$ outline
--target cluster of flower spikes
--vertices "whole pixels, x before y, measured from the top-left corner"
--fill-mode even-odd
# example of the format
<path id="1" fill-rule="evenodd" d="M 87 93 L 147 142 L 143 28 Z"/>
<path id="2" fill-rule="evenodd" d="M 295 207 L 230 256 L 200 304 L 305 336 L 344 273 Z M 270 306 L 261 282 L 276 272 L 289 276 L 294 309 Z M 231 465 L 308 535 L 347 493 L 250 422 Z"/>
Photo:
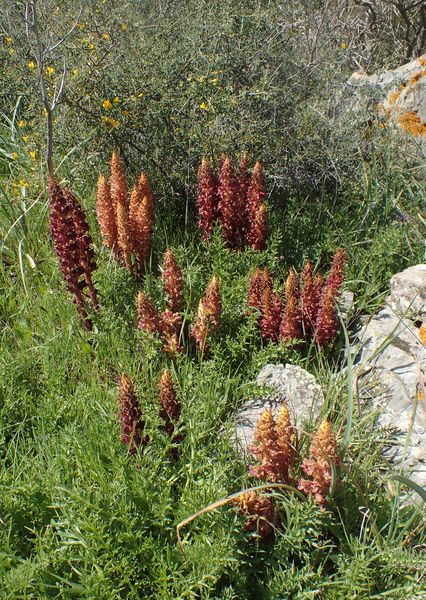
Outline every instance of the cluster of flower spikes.
<path id="1" fill-rule="evenodd" d="M 284 303 L 282 303 L 280 297 L 273 289 L 273 282 L 267 269 L 256 269 L 250 278 L 247 302 L 249 307 L 256 310 L 258 314 L 258 323 L 262 340 L 275 342 L 280 339 L 286 342 L 313 338 L 320 348 L 332 343 L 338 333 L 338 320 L 336 308 L 336 304 L 344 278 L 345 254 L 342 249 L 338 249 L 334 255 L 330 271 L 324 283 L 321 274 L 314 274 L 312 262 L 308 261 L 303 268 L 300 285 L 295 272 L 291 268 L 284 286 Z"/>
<path id="2" fill-rule="evenodd" d="M 220 224 L 223 237 L 228 247 L 233 248 L 241 248 L 248 246 L 259 251 L 264 249 L 267 237 L 267 211 L 265 201 L 265 189 L 262 164 L 257 160 L 250 177 L 248 170 L 248 155 L 244 154 L 239 164 L 239 169 L 236 175 L 231 159 L 227 156 L 222 154 L 217 176 L 213 171 L 207 159 L 203 158 L 198 171 L 198 195 L 197 199 L 198 221 L 202 239 L 207 241 L 212 233 L 214 225 L 218 220 Z"/>
<path id="3" fill-rule="evenodd" d="M 75 196 L 68 189 L 62 189 L 51 175 L 49 183 L 50 232 L 53 240 L 55 251 L 59 259 L 61 273 L 68 289 L 74 296 L 77 308 L 82 318 L 86 328 L 90 328 L 91 324 L 87 310 L 87 297 L 84 291 L 87 287 L 89 301 L 96 311 L 99 308 L 96 292 L 91 275 L 96 268 L 92 239 L 89 233 L 89 228 L 83 211 Z"/>
<path id="4" fill-rule="evenodd" d="M 332 484 L 332 464 L 338 466 L 340 461 L 337 451 L 336 439 L 333 433 L 331 424 L 328 420 L 324 420 L 313 437 L 310 448 L 310 457 L 305 459 L 302 463 L 301 467 L 304 472 L 310 479 L 301 478 L 298 483 L 298 489 L 309 495 L 312 495 L 318 505 L 324 506 Z"/>
<path id="5" fill-rule="evenodd" d="M 182 272 L 171 249 L 168 249 L 165 253 L 163 263 L 163 270 L 162 275 L 163 287 L 166 297 L 166 308 L 160 313 L 150 299 L 144 292 L 138 292 L 137 301 L 138 328 L 149 331 L 160 336 L 163 342 L 163 350 L 167 353 L 172 355 L 182 352 L 183 348 L 179 341 L 180 333 L 182 325 L 183 297 L 184 288 Z"/>
<path id="6" fill-rule="evenodd" d="M 244 525 L 245 530 L 250 532 L 254 531 L 261 540 L 265 541 L 273 537 L 274 533 L 274 528 L 278 526 L 280 521 L 272 500 L 266 496 L 253 491 L 249 491 L 242 494 L 233 500 L 233 503 L 237 508 L 238 513 L 246 517 L 246 521 Z"/>
<path id="7" fill-rule="evenodd" d="M 96 207 L 96 211 L 103 242 L 112 252 L 116 259 L 123 259 L 127 269 L 142 272 L 151 252 L 154 215 L 154 201 L 152 192 L 146 175 L 142 172 L 129 197 L 126 179 L 123 165 L 115 150 L 112 155 L 109 183 L 104 175 L 100 175 L 98 181 Z"/>
<path id="8" fill-rule="evenodd" d="M 120 435 L 121 442 L 127 446 L 130 454 L 135 454 L 138 448 L 147 444 L 149 440 L 148 436 L 144 434 L 145 427 L 145 423 L 142 419 L 140 407 L 140 403 L 136 394 L 133 383 L 127 375 L 123 374 L 120 378 L 118 392 L 119 418 L 121 434 Z M 181 409 L 169 370 L 165 369 L 159 383 L 159 402 L 160 406 L 159 415 L 164 422 L 163 429 L 175 443 L 179 443 L 184 437 L 180 434 L 175 434 L 175 427 L 180 418 Z"/>
<path id="9" fill-rule="evenodd" d="M 130 454 L 134 454 L 140 446 L 148 443 L 148 437 L 144 434 L 145 424 L 141 417 L 140 404 L 131 380 L 127 375 L 123 374 L 120 378 L 119 385 L 119 394 L 118 398 L 119 410 L 119 419 L 121 431 L 120 439 L 128 448 Z"/>
<path id="10" fill-rule="evenodd" d="M 195 322 L 191 330 L 191 334 L 195 341 L 199 352 L 204 353 L 208 348 L 208 337 L 211 332 L 218 329 L 220 325 L 220 319 L 222 308 L 221 294 L 218 280 L 216 276 L 213 276 L 207 288 L 204 296 L 200 299 Z"/>

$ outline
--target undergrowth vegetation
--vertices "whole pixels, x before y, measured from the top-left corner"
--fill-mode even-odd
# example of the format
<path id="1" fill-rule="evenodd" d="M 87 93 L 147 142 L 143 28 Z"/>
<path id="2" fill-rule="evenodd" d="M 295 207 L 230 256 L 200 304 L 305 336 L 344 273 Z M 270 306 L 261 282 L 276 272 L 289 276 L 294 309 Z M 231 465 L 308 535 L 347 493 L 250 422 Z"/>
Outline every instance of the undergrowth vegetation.
<path id="1" fill-rule="evenodd" d="M 9 104 L 0 124 L 0 596 L 7 598 L 191 598 L 195 599 L 420 598 L 424 596 L 426 559 L 424 507 L 407 479 L 395 479 L 395 468 L 382 453 L 393 433 L 374 427 L 374 415 L 355 398 L 349 338 L 360 317 L 380 307 L 391 275 L 423 258 L 423 187 L 415 172 L 403 169 L 375 123 L 354 138 L 350 127 L 337 132 L 331 113 L 317 103 L 329 72 L 336 90 L 352 65 L 345 51 L 357 32 L 342 22 L 330 33 L 331 16 L 326 12 L 316 39 L 326 42 L 323 55 L 311 44 L 318 3 L 178 3 L 156 2 L 146 5 L 89 2 L 62 48 L 69 67 L 55 127 L 55 193 L 59 199 L 52 229 L 52 178 L 50 206 L 43 155 L 43 115 L 25 78 L 36 69 L 12 10 L 2 24 L 8 73 L 20 63 L 24 68 L 8 79 Z M 303 367 L 317 378 L 326 398 L 318 421 L 308 420 L 295 433 L 285 411 L 277 421 L 265 414 L 249 457 L 236 450 L 234 413 L 248 399 L 268 393 L 253 382 L 265 363 L 288 363 Z M 200 214 L 200 171 L 223 154 L 237 156 L 262 157 L 265 180 L 257 204 L 267 215 L 256 244 L 243 237 L 250 225 L 239 225 L 237 242 L 225 236 L 223 219 Z M 289 296 L 297 306 L 303 287 L 295 293 L 293 277 L 304 282 L 315 273 L 327 273 L 339 247 L 346 257 L 343 288 L 356 296 L 349 313 L 333 325 L 333 336 L 319 344 L 313 335 L 279 335 Z M 128 178 L 136 179 L 134 206 L 142 207 L 141 219 L 128 226 L 132 196 L 122 201 L 122 236 L 111 227 L 111 191 L 104 176 L 113 148 L 122 155 Z M 261 310 L 246 300 L 253 273 L 268 273 L 282 305 L 273 341 L 259 334 Z M 52 2 L 40 2 L 44 26 L 60 27 L 75 20 L 79 10 L 70 2 L 61 13 Z M 76 214 L 85 246 L 61 237 Z M 147 209 L 139 173 L 147 173 L 153 196 Z M 60 63 L 54 55 L 47 75 L 53 88 Z M 299 327 L 310 328 L 302 302 Z M 84 299 L 84 313 L 77 311 L 72 297 Z M 135 230 L 154 209 L 148 229 Z M 379 54 L 377 64 L 386 63 L 386 55 Z M 146 326 L 148 316 L 159 328 Z M 92 283 L 92 302 L 85 302 Z"/>

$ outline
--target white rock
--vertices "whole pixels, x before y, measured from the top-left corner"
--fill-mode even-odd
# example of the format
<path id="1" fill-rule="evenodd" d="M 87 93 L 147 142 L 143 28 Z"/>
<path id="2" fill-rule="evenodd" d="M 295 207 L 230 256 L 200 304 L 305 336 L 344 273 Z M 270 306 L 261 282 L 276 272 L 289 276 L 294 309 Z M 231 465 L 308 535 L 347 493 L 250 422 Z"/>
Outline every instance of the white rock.
<path id="1" fill-rule="evenodd" d="M 298 366 L 289 364 L 284 365 L 280 364 L 269 364 L 262 368 L 256 379 L 256 384 L 270 388 L 271 392 L 266 397 L 252 399 L 246 402 L 236 413 L 235 420 L 237 444 L 241 450 L 247 451 L 248 447 L 253 441 L 254 430 L 259 417 L 265 409 L 270 408 L 276 416 L 283 402 L 287 404 L 292 422 L 297 427 L 301 428 L 304 423 L 317 419 L 324 403 L 324 397 L 321 389 L 314 376 Z"/>
<path id="2" fill-rule="evenodd" d="M 387 303 L 393 310 L 399 314 L 409 316 L 413 315 L 422 319 L 426 318 L 426 264 L 418 264 L 418 265 L 410 267 L 392 277 L 390 281 L 390 295 L 387 299 Z"/>

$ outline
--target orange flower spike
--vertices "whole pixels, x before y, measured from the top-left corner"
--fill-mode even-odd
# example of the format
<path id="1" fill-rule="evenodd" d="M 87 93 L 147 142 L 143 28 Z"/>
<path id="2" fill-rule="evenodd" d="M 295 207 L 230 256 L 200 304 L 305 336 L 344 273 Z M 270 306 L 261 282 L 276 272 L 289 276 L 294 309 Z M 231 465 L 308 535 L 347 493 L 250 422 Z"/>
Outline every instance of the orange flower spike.
<path id="1" fill-rule="evenodd" d="M 147 295 L 142 292 L 139 292 L 137 298 L 137 306 L 138 328 L 159 334 L 162 332 L 162 325 L 160 316 L 157 310 Z"/>
<path id="2" fill-rule="evenodd" d="M 290 269 L 290 271 L 286 281 L 284 294 L 286 299 L 286 303 L 280 326 L 280 338 L 287 342 L 296 339 L 302 339 L 302 318 L 299 299 L 300 293 L 296 275 L 293 269 Z"/>
<path id="3" fill-rule="evenodd" d="M 207 341 L 207 337 L 209 329 L 209 319 L 202 300 L 200 300 L 198 307 L 197 316 L 196 320 L 191 330 L 191 335 L 195 340 L 199 351 L 203 353 L 207 350 L 208 346 Z"/>
<path id="4" fill-rule="evenodd" d="M 163 350 L 170 355 L 174 355 L 183 351 L 183 347 L 180 345 L 179 340 L 180 332 L 182 324 L 182 318 L 180 314 L 172 312 L 170 309 L 165 309 L 160 316 L 160 321 L 161 333 L 163 341 Z"/>
<path id="5" fill-rule="evenodd" d="M 217 191 L 217 184 L 209 163 L 207 159 L 203 158 L 198 171 L 198 194 L 197 198 L 198 222 L 201 233 L 201 236 L 204 241 L 209 239 L 213 230 L 214 223 L 217 217 L 218 204 Z"/>
<path id="6" fill-rule="evenodd" d="M 129 218 L 127 206 L 119 203 L 116 205 L 118 244 L 120 249 L 124 257 L 125 265 L 128 270 L 132 269 L 131 253 L 132 249 L 132 238 L 129 223 Z"/>
<path id="7" fill-rule="evenodd" d="M 292 426 L 287 405 L 283 403 L 278 416 L 276 424 L 277 442 L 278 446 L 286 458 L 289 469 L 294 461 L 297 444 L 297 436 L 296 429 Z"/>
<path id="8" fill-rule="evenodd" d="M 141 419 L 139 400 L 136 395 L 132 381 L 127 375 L 122 375 L 120 379 L 119 388 L 119 396 L 118 400 L 119 406 L 119 418 L 121 429 L 121 434 L 120 439 L 129 449 L 129 453 L 134 454 L 139 446 L 147 443 L 148 439 L 143 433 L 145 424 Z"/>
<path id="9" fill-rule="evenodd" d="M 225 156 L 223 159 L 219 174 L 218 193 L 219 200 L 218 207 L 219 220 L 222 227 L 222 233 L 226 243 L 230 247 L 236 247 L 237 243 L 238 220 L 236 200 L 237 198 L 237 193 L 233 166 L 229 157 Z"/>
<path id="10" fill-rule="evenodd" d="M 326 498 L 330 491 L 332 480 L 332 470 L 329 462 L 339 466 L 340 461 L 337 451 L 336 440 L 334 436 L 330 422 L 326 420 L 321 423 L 317 432 L 313 437 L 310 450 L 310 458 L 305 459 L 302 464 L 302 470 L 312 479 L 300 479 L 298 485 L 298 489 L 309 495 L 313 495 L 318 505 L 323 506 L 326 504 Z"/>
<path id="11" fill-rule="evenodd" d="M 316 326 L 314 338 L 319 347 L 324 347 L 333 342 L 336 337 L 338 330 L 338 320 L 336 312 L 335 293 L 333 287 L 325 287 L 322 293 L 320 305 L 316 322 Z"/>
<path id="12" fill-rule="evenodd" d="M 112 250 L 117 249 L 118 238 L 117 237 L 117 228 L 115 211 L 111 196 L 109 184 L 105 176 L 101 174 L 99 177 L 97 187 L 96 208 L 96 212 L 102 238 L 105 245 Z"/>
<path id="13" fill-rule="evenodd" d="M 279 525 L 279 518 L 270 499 L 265 496 L 257 494 L 256 492 L 245 492 L 232 501 L 237 508 L 239 513 L 248 517 L 245 526 L 246 531 L 256 531 L 261 540 L 266 540 L 271 538 L 274 534 L 274 528 Z"/>
<path id="14" fill-rule="evenodd" d="M 249 285 L 247 297 L 247 303 L 249 307 L 256 309 L 260 311 L 262 302 L 263 286 L 264 279 L 263 278 L 263 271 L 260 269 L 256 269 L 252 274 L 249 281 Z"/>
<path id="15" fill-rule="evenodd" d="M 213 276 L 207 288 L 206 293 L 204 297 L 203 302 L 204 307 L 209 319 L 210 323 L 215 327 L 219 327 L 220 323 L 220 319 L 222 307 L 221 295 L 220 290 L 218 278 L 215 276 Z"/>
<path id="16" fill-rule="evenodd" d="M 179 312 L 183 310 L 183 287 L 184 289 L 182 271 L 179 266 L 172 250 L 168 249 L 164 254 L 162 278 L 164 290 L 167 297 L 167 304 L 171 311 L 175 312 Z"/>
<path id="17" fill-rule="evenodd" d="M 112 154 L 111 163 L 111 171 L 110 184 L 112 201 L 114 206 L 120 205 L 128 207 L 128 193 L 126 179 L 123 165 L 117 152 L 115 150 Z"/>
<path id="18" fill-rule="evenodd" d="M 251 467 L 249 473 L 253 476 L 268 481 L 276 482 L 281 481 L 288 482 L 290 462 L 289 450 L 287 439 L 288 432 L 283 430 L 284 422 L 277 426 L 271 410 L 267 409 L 262 413 L 257 422 L 254 435 L 254 439 L 256 443 L 250 446 L 250 451 L 257 459 L 261 461 L 261 465 Z"/>

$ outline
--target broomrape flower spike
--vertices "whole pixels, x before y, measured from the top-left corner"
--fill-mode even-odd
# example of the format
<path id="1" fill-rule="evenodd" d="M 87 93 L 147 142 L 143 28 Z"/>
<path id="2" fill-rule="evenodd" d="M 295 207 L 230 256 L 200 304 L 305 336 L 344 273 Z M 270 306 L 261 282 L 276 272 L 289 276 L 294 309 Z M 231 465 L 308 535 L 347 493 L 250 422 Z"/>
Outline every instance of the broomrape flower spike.
<path id="1" fill-rule="evenodd" d="M 182 272 L 171 249 L 168 249 L 164 254 L 162 278 L 164 291 L 167 297 L 167 305 L 170 310 L 174 312 L 179 312 L 183 310 L 183 277 Z"/>
<path id="2" fill-rule="evenodd" d="M 135 392 L 133 384 L 130 378 L 126 374 L 120 377 L 118 402 L 119 406 L 119 418 L 121 430 L 120 440 L 127 446 L 130 454 L 134 454 L 140 446 L 146 444 L 148 440 L 147 436 L 142 435 L 146 424 L 141 420 L 140 404 Z"/>
<path id="3" fill-rule="evenodd" d="M 235 179 L 234 172 L 231 160 L 228 156 L 222 156 L 222 164 L 219 172 L 218 183 L 218 195 L 219 199 L 218 208 L 218 214 L 223 236 L 226 243 L 229 247 L 233 248 L 237 246 L 238 229 L 237 198 Z"/>
<path id="4" fill-rule="evenodd" d="M 262 221 L 259 218 L 259 211 L 264 202 L 265 195 L 263 171 L 262 165 L 258 159 L 254 167 L 247 194 L 247 202 L 246 204 L 248 229 L 247 230 L 246 241 L 252 248 L 256 249 L 255 246 L 257 242 L 256 241 L 259 236 L 259 231 L 261 228 L 259 224 L 256 225 L 256 221 Z M 266 212 L 264 208 L 261 213 L 265 213 L 265 219 L 266 217 Z M 263 227 L 266 228 L 266 221 Z"/>
<path id="5" fill-rule="evenodd" d="M 146 330 L 156 334 L 160 334 L 162 330 L 161 318 L 158 312 L 147 295 L 142 292 L 139 292 L 137 298 L 137 306 L 138 328 Z"/>
<path id="6" fill-rule="evenodd" d="M 159 385 L 160 416 L 164 423 L 164 429 L 169 436 L 172 437 L 176 423 L 180 420 L 181 408 L 180 403 L 178 402 L 176 393 L 169 369 L 165 369 L 162 375 Z"/>
<path id="7" fill-rule="evenodd" d="M 278 340 L 281 320 L 282 306 L 280 298 L 272 289 L 272 282 L 269 286 L 268 275 L 264 279 L 264 286 L 262 294 L 261 305 L 260 329 L 262 338 L 265 342 L 270 341 L 276 342 Z"/>
<path id="8" fill-rule="evenodd" d="M 317 317 L 318 310 L 320 302 L 322 280 L 313 276 L 313 265 L 311 261 L 307 261 L 302 270 L 302 281 L 303 287 L 301 297 L 301 307 L 304 332 L 309 335 L 313 331 Z"/>
<path id="9" fill-rule="evenodd" d="M 296 441 L 296 437 L 290 422 L 287 406 L 281 408 L 277 423 L 270 409 L 265 410 L 260 416 L 256 425 L 254 436 L 255 443 L 250 446 L 250 451 L 253 456 L 262 462 L 261 464 L 251 467 L 249 472 L 252 476 L 272 482 L 281 482 L 288 483 L 290 480 L 290 471 L 294 458 L 294 452 Z"/>
<path id="10" fill-rule="evenodd" d="M 113 253 L 116 258 L 118 253 L 118 238 L 116 216 L 116 212 L 112 200 L 109 185 L 105 176 L 101 174 L 98 179 L 96 203 L 96 212 L 102 238 L 104 243 Z"/>
<path id="11" fill-rule="evenodd" d="M 313 437 L 310 449 L 310 458 L 304 460 L 302 464 L 302 469 L 311 479 L 305 479 L 301 478 L 298 484 L 298 489 L 309 495 L 313 495 L 318 505 L 323 506 L 326 504 L 326 498 L 329 493 L 332 481 L 332 471 L 330 463 L 338 466 L 340 462 L 337 452 L 336 440 L 333 433 L 331 424 L 328 420 L 324 420 Z"/>
<path id="12" fill-rule="evenodd" d="M 92 272 L 96 269 L 92 241 L 84 214 L 77 200 L 70 191 L 61 189 L 53 177 L 49 177 L 49 183 L 50 230 L 54 245 L 55 251 L 59 259 L 61 273 L 68 289 L 74 296 L 77 308 L 83 320 L 84 327 L 90 329 L 92 325 L 87 312 L 86 298 L 82 291 L 87 287 L 89 291 L 89 296 L 95 310 L 98 306 L 96 294 L 92 279 Z"/>
<path id="13" fill-rule="evenodd" d="M 245 492 L 236 498 L 233 503 L 237 508 L 239 513 L 248 517 L 244 527 L 248 531 L 255 531 L 261 540 L 264 541 L 273 537 L 275 528 L 279 525 L 279 518 L 274 508 L 272 501 L 268 498 L 255 492 Z"/>
<path id="14" fill-rule="evenodd" d="M 154 212 L 153 196 L 148 179 L 144 173 L 141 173 L 138 181 L 132 192 L 130 204 L 130 211 L 129 216 L 131 235 L 133 244 L 132 248 L 136 255 L 136 259 L 138 270 L 141 274 L 148 260 L 151 251 L 152 243 Z"/>
<path id="15" fill-rule="evenodd" d="M 300 294 L 299 287 L 295 273 L 293 269 L 291 269 L 285 285 L 285 296 L 286 302 L 282 319 L 280 326 L 280 338 L 287 342 L 302 338 L 302 318 L 299 301 Z"/>
<path id="16" fill-rule="evenodd" d="M 237 223 L 240 239 L 241 246 L 244 246 L 247 232 L 248 222 L 246 208 L 247 193 L 249 184 L 248 163 L 248 157 L 247 153 L 244 153 L 241 158 L 239 165 L 237 184 L 237 199 L 236 203 L 237 207 L 237 217 L 238 221 Z"/>
<path id="17" fill-rule="evenodd" d="M 131 256 L 131 241 L 129 228 L 128 205 L 128 198 L 127 185 L 123 165 L 118 155 L 114 150 L 111 160 L 111 169 L 110 186 L 112 202 L 116 212 L 118 245 L 124 257 L 126 269 L 132 269 Z"/>
<path id="18" fill-rule="evenodd" d="M 217 185 L 209 163 L 207 159 L 203 158 L 198 171 L 198 194 L 197 199 L 198 221 L 202 239 L 205 241 L 209 239 L 213 230 L 214 223 L 217 217 L 218 204 L 217 191 Z"/>
<path id="19" fill-rule="evenodd" d="M 191 335 L 196 341 L 199 350 L 202 354 L 207 348 L 207 337 L 210 332 L 218 328 L 220 324 L 220 318 L 222 307 L 218 278 L 214 275 L 206 290 L 204 297 L 200 300 L 198 308 L 196 321 L 191 331 Z"/>

